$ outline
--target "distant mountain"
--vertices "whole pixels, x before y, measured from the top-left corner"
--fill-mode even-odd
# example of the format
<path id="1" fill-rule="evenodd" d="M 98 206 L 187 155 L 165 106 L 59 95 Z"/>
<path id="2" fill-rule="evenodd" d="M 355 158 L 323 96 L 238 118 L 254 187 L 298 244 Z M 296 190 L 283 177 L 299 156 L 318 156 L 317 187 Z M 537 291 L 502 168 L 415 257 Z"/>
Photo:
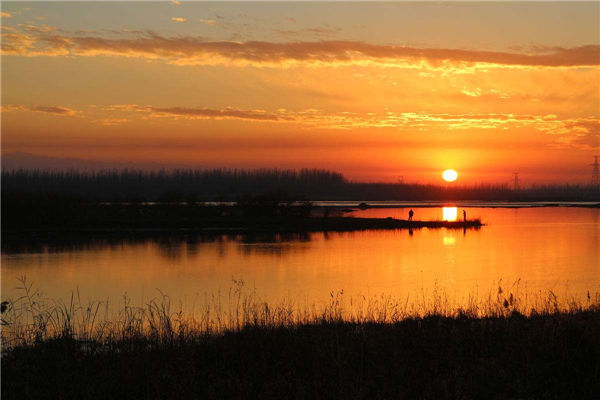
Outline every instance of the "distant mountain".
<path id="1" fill-rule="evenodd" d="M 167 164 L 155 163 L 143 163 L 123 162 L 119 163 L 88 160 L 76 158 L 65 158 L 51 157 L 23 152 L 14 152 L 1 155 L 1 165 L 3 171 L 7 171 L 21 169 L 36 169 L 52 171 L 69 170 L 90 171 L 94 171 L 110 169 L 128 169 L 151 170 L 165 169 L 169 170 L 177 168 L 189 168 L 189 166 Z"/>

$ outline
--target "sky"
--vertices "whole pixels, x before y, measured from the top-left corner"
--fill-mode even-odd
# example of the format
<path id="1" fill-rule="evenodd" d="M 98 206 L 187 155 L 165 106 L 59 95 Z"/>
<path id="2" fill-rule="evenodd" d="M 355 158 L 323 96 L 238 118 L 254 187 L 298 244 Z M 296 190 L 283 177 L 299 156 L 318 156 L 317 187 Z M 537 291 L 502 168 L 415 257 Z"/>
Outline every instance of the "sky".
<path id="1" fill-rule="evenodd" d="M 339 171 L 351 180 L 396 182 L 441 183 L 441 170 L 457 169 L 460 184 L 509 183 L 517 170 L 522 183 L 586 183 L 590 180 L 593 155 L 600 155 L 600 2 L 445 2 L 262 3 L 246 2 L 2 2 L 1 104 L 2 153 L 25 152 L 46 156 L 109 162 L 159 163 L 202 168 L 323 168 Z"/>

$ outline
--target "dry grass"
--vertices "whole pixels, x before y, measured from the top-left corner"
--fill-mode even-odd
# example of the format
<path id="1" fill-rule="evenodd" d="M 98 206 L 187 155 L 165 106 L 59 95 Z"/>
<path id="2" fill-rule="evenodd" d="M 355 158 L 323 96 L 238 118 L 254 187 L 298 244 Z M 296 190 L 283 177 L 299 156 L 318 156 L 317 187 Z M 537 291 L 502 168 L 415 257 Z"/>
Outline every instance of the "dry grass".
<path id="1" fill-rule="evenodd" d="M 284 300 L 277 304 L 269 304 L 261 300 L 255 291 L 247 291 L 242 280 L 232 280 L 232 286 L 225 298 L 219 294 L 205 295 L 200 305 L 187 310 L 181 304 L 173 305 L 170 297 L 159 291 L 159 295 L 142 305 L 133 305 L 131 299 L 124 296 L 117 310 L 113 310 L 108 301 L 82 301 L 79 291 L 73 292 L 69 302 L 57 301 L 45 297 L 23 277 L 18 280 L 20 296 L 3 301 L 6 307 L 1 320 L 2 327 L 1 336 L 4 351 L 64 337 L 90 345 L 95 349 L 106 348 L 138 341 L 159 345 L 193 341 L 207 336 L 239 331 L 247 327 L 262 328 L 298 327 L 304 325 L 345 323 L 358 324 L 396 324 L 405 320 L 423 319 L 429 317 L 481 319 L 544 315 L 573 314 L 585 311 L 600 311 L 600 293 L 588 293 L 584 298 L 570 297 L 561 298 L 551 291 L 533 293 L 521 292 L 519 280 L 505 289 L 500 281 L 496 292 L 481 296 L 472 295 L 458 305 L 442 290 L 435 288 L 429 293 L 422 289 L 419 298 L 396 298 L 386 295 L 367 297 L 345 295 L 343 290 L 330 293 L 329 303 L 322 305 L 301 306 L 290 300 Z"/>
<path id="2" fill-rule="evenodd" d="M 458 306 L 440 290 L 422 294 L 418 298 L 350 297 L 342 292 L 331 293 L 328 305 L 298 306 L 289 301 L 274 305 L 263 302 L 239 280 L 226 296 L 207 296 L 202 306 L 190 311 L 173 305 L 169 297 L 162 294 L 141 306 L 133 306 L 126 297 L 114 313 L 106 302 L 82 303 L 77 292 L 65 303 L 48 300 L 23 279 L 22 296 L 10 300 L 2 317 L 2 399 L 199 399 L 250 398 L 273 399 L 291 398 L 302 399 L 596 399 L 600 389 L 600 296 L 589 294 L 582 299 L 560 298 L 551 292 L 531 294 L 520 293 L 518 282 L 481 298 L 474 295 Z"/>

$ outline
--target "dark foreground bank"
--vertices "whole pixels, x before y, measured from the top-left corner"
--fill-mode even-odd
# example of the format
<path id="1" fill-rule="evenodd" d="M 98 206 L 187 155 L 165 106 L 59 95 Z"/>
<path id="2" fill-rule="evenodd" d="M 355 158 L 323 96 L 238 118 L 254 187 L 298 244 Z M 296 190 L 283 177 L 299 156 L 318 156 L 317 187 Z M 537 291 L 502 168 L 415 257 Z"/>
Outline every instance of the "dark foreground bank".
<path id="1" fill-rule="evenodd" d="M 577 312 L 524 316 L 515 312 L 507 317 L 475 318 L 465 316 L 447 317 L 434 316 L 391 323 L 362 323 L 328 322 L 288 327 L 247 327 L 238 332 L 224 334 L 163 338 L 142 337 L 111 342 L 109 348 L 93 342 L 81 343 L 68 338 L 41 341 L 30 346 L 5 351 L 2 358 L 2 399 L 197 399 L 252 398 L 275 399 L 379 399 L 597 399 L 600 392 L 600 309 Z"/>

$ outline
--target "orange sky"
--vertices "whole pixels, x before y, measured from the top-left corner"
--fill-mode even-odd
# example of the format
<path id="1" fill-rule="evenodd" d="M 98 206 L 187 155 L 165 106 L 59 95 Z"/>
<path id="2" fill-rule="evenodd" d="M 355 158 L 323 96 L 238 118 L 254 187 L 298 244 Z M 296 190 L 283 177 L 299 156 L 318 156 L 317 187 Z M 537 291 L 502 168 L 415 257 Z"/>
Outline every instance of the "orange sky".
<path id="1" fill-rule="evenodd" d="M 379 181 L 439 182 L 442 169 L 455 168 L 462 183 L 509 182 L 513 171 L 520 171 L 523 182 L 584 182 L 589 179 L 592 155 L 600 153 L 600 39 L 597 2 L 581 3 L 257 3 L 50 3 L 2 2 L 2 153 L 21 151 L 43 155 L 115 162 L 154 162 L 203 167 L 317 167 L 338 170 L 352 179 Z"/>

